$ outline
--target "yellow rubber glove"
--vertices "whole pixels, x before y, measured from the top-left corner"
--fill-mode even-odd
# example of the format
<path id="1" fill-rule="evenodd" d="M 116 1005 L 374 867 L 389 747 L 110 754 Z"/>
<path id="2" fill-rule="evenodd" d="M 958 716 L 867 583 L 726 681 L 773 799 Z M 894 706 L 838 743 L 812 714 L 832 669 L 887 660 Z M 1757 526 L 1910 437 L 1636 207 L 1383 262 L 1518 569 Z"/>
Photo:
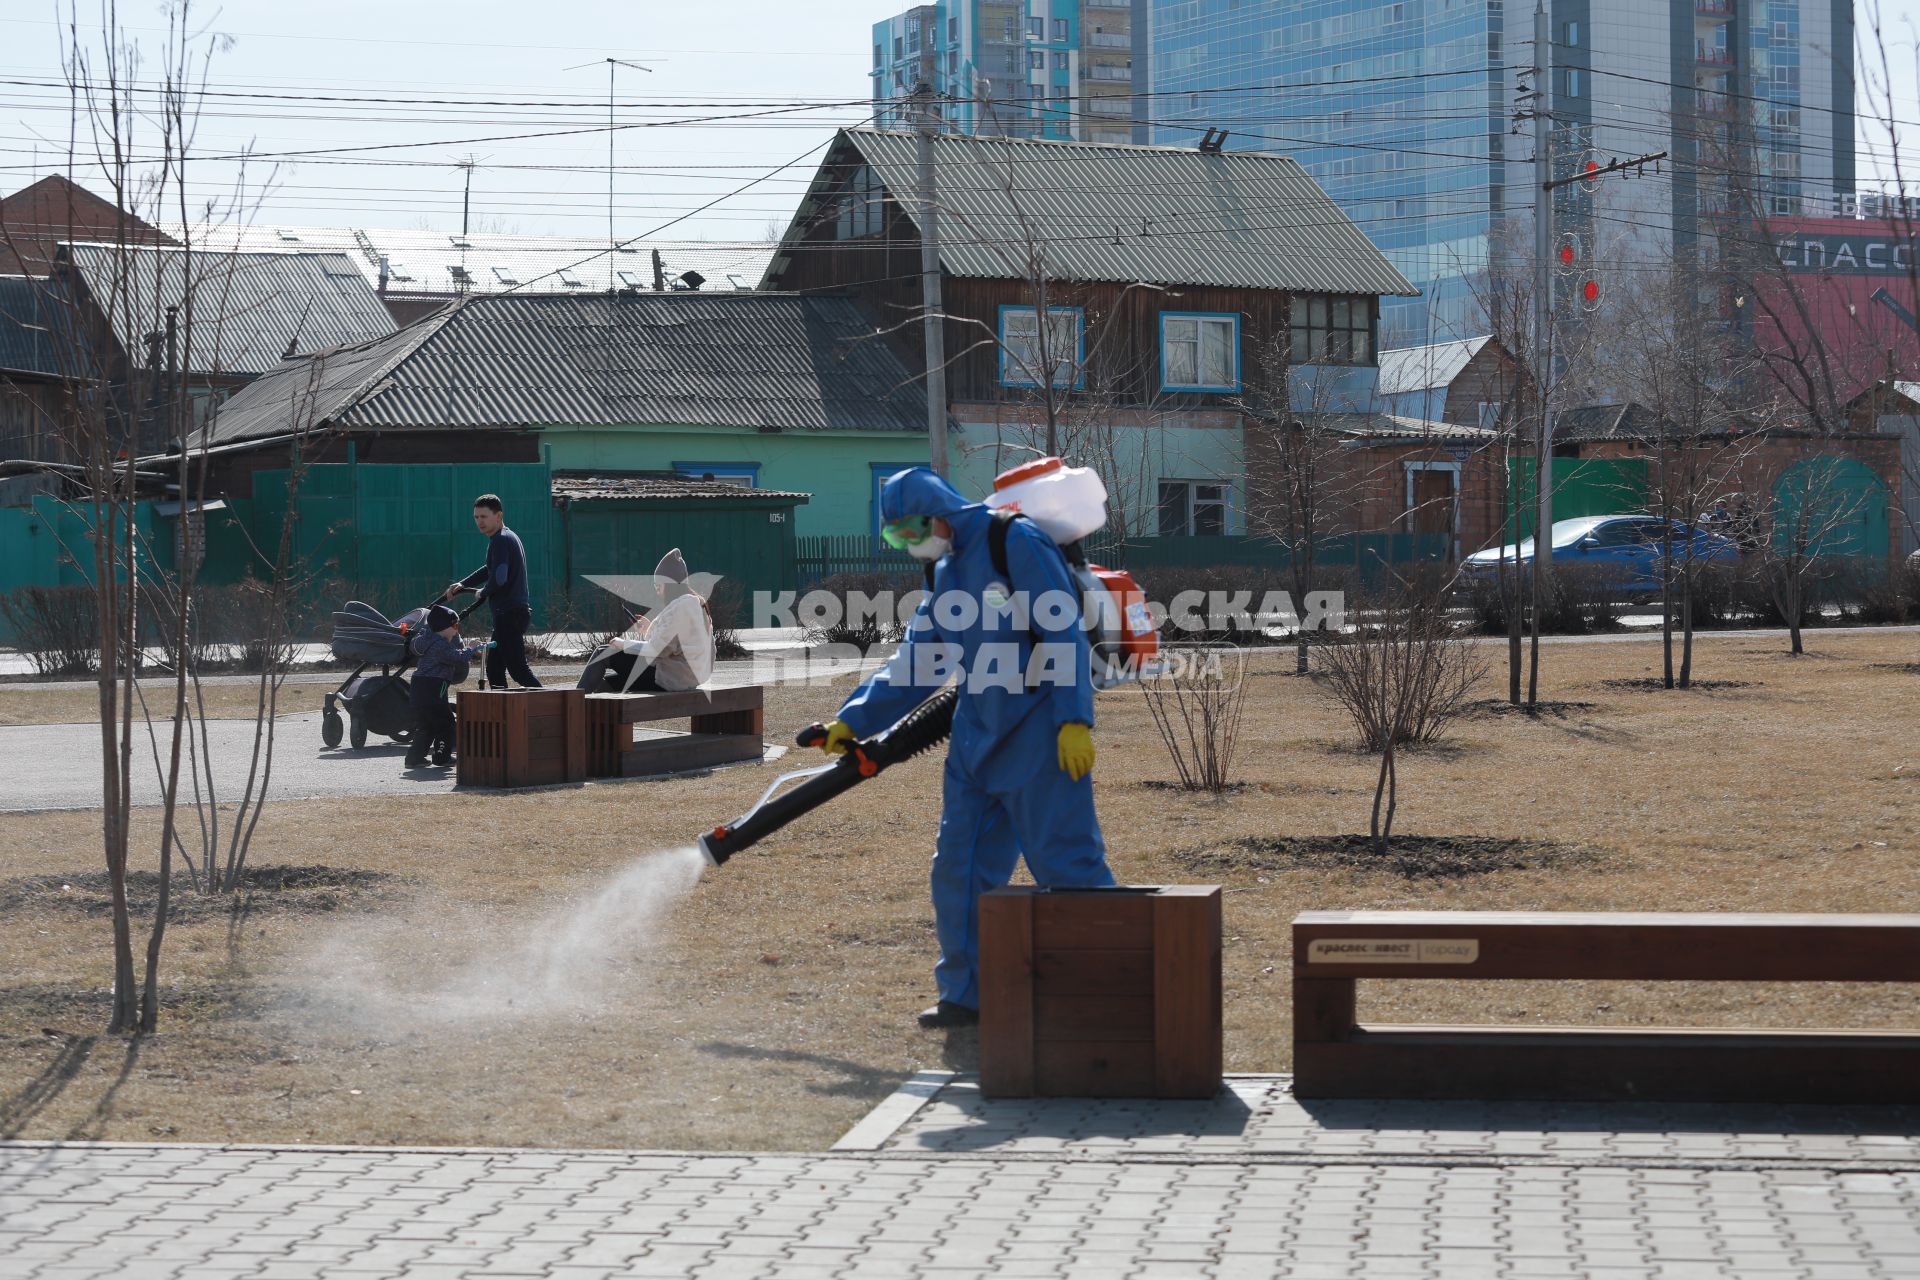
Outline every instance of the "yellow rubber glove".
<path id="1" fill-rule="evenodd" d="M 1089 726 L 1077 723 L 1069 723 L 1061 726 L 1057 738 L 1059 767 L 1075 782 L 1087 776 L 1092 770 L 1095 760 L 1095 751 Z"/>
<path id="2" fill-rule="evenodd" d="M 844 722 L 836 718 L 826 724 L 826 736 L 819 745 L 824 752 L 830 755 L 844 754 L 855 739 L 854 731 Z"/>

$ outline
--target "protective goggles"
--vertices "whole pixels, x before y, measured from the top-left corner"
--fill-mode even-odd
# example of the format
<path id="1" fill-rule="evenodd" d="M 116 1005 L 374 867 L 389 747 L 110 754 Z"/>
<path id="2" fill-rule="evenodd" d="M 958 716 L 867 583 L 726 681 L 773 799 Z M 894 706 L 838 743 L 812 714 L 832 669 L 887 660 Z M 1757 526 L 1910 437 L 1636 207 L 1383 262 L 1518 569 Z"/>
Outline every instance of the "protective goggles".
<path id="1" fill-rule="evenodd" d="M 881 530 L 882 539 L 892 548 L 903 550 L 920 544 L 933 534 L 932 518 L 925 516 L 912 516 L 887 523 Z"/>

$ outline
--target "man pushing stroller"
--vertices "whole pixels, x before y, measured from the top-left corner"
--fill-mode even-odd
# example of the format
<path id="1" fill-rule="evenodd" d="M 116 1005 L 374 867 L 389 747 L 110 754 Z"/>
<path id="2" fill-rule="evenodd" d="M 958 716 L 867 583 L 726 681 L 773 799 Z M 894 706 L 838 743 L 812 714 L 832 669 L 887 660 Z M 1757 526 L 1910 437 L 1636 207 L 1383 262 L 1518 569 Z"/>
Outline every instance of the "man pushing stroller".
<path id="1" fill-rule="evenodd" d="M 454 762 L 455 717 L 447 698 L 447 687 L 464 682 L 470 674 L 472 658 L 487 647 L 482 642 L 462 647 L 459 642 L 460 616 L 446 604 L 435 604 L 429 609 L 422 629 L 411 639 L 411 649 L 418 662 L 409 688 L 414 725 L 404 766 L 409 770 L 424 768 L 429 762 L 444 767 Z"/>

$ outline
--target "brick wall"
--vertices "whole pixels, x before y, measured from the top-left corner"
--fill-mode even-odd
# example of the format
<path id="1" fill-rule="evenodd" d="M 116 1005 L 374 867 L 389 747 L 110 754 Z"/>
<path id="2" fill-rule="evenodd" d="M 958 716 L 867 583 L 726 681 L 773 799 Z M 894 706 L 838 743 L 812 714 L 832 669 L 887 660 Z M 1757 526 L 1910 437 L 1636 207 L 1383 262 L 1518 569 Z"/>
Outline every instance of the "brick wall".
<path id="1" fill-rule="evenodd" d="M 1504 500 L 1505 450 L 1490 445 L 1468 450 L 1451 443 L 1357 442 L 1323 451 L 1316 468 L 1319 477 L 1317 525 L 1326 536 L 1414 531 L 1407 495 L 1407 475 L 1422 464 L 1458 466 L 1457 553 L 1469 554 L 1493 544 L 1499 535 Z M 1246 432 L 1247 486 L 1250 531 L 1283 529 L 1285 519 L 1284 446 L 1273 431 L 1251 428 Z"/>
<path id="2" fill-rule="evenodd" d="M 1775 483 L 1792 465 L 1817 456 L 1838 456 L 1856 459 L 1872 469 L 1885 487 L 1890 550 L 1898 550 L 1901 515 L 1896 506 L 1901 489 L 1900 439 L 1894 435 L 1869 432 L 1822 433 L 1787 431 L 1737 437 L 1713 437 L 1669 461 L 1676 489 L 1687 487 L 1725 500 L 1731 508 L 1739 508 L 1743 501 L 1747 510 L 1760 515 L 1770 508 Z M 1578 448 L 1578 457 L 1646 458 L 1649 463 L 1649 503 L 1655 503 L 1662 484 L 1660 450 L 1635 441 L 1618 440 L 1583 443 Z"/>

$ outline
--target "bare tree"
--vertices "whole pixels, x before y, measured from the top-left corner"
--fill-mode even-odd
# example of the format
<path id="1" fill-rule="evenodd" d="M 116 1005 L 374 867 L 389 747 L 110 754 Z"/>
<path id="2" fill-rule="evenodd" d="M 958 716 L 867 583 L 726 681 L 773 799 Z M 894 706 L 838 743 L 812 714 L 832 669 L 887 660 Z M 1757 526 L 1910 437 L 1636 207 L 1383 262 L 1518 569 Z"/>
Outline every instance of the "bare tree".
<path id="1" fill-rule="evenodd" d="M 1649 414 L 1640 442 L 1649 454 L 1649 510 L 1661 519 L 1655 553 L 1661 591 L 1664 679 L 1667 688 L 1692 686 L 1696 600 L 1706 572 L 1726 568 L 1709 553 L 1700 536 L 1706 528 L 1723 535 L 1733 533 L 1731 512 L 1745 464 L 1754 452 L 1754 437 L 1741 434 L 1748 421 L 1742 394 L 1758 367 L 1749 344 L 1730 329 L 1707 294 L 1707 279 L 1694 263 L 1682 259 L 1672 270 L 1629 287 L 1610 318 L 1615 331 L 1607 345 L 1612 376 L 1634 389 Z M 1679 624 L 1680 650 L 1676 665 L 1675 623 Z"/>
<path id="2" fill-rule="evenodd" d="M 1304 385 L 1295 364 L 1290 325 L 1255 347 L 1251 376 L 1237 402 L 1245 417 L 1249 460 L 1247 516 L 1249 531 L 1274 540 L 1286 551 L 1290 590 L 1297 610 L 1318 584 L 1319 554 L 1325 541 L 1338 530 L 1340 509 L 1351 505 L 1362 480 L 1351 463 L 1353 453 L 1343 447 L 1351 438 L 1338 431 L 1326 411 L 1324 381 Z M 1295 629 L 1295 670 L 1300 676 L 1309 672 L 1309 638 L 1304 624 Z M 1310 402 L 1305 412 L 1294 409 L 1303 398 Z"/>
<path id="3" fill-rule="evenodd" d="M 79 224 L 70 204 L 62 241 L 93 242 L 84 272 L 77 257 L 41 285 L 67 390 L 48 413 L 44 429 L 61 456 L 52 466 L 69 492 L 68 506 L 86 527 L 87 548 L 65 548 L 74 561 L 86 565 L 98 629 L 97 712 L 101 750 L 102 844 L 110 893 L 113 979 L 110 1033 L 151 1033 L 158 1021 L 158 979 L 171 899 L 174 853 L 185 850 L 178 823 L 183 767 L 208 782 L 203 820 L 213 811 L 212 768 L 197 670 L 207 462 L 204 410 L 214 402 L 189 379 L 190 368 L 221 376 L 234 312 L 232 259 L 200 251 L 194 227 L 244 217 L 249 207 L 245 170 L 231 189 L 195 208 L 193 159 L 199 106 L 212 60 L 226 41 L 199 33 L 190 2 L 171 7 L 156 56 L 129 37 L 108 0 L 97 47 L 83 38 L 76 13 L 66 13 L 63 57 L 70 109 L 69 168 L 86 168 L 122 213 L 110 233 Z M 155 902 L 144 945 L 144 971 L 136 982 L 133 915 L 128 894 L 135 745 L 146 735 L 162 792 Z M 140 680 L 150 634 L 173 665 L 163 731 Z M 178 497 L 177 537 L 171 550 L 152 536 L 146 499 L 171 481 Z M 284 575 L 270 576 L 258 616 L 284 629 L 288 606 Z M 48 236 L 42 226 L 0 228 L 17 254 L 20 235 Z M 187 871 L 210 890 L 220 885 L 210 865 Z M 170 238 L 151 229 L 169 221 L 181 228 Z M 260 711 L 270 736 L 271 698 Z"/>
<path id="4" fill-rule="evenodd" d="M 1349 713 L 1363 749 L 1381 754 L 1369 828 L 1377 853 L 1387 853 L 1397 806 L 1397 757 L 1401 745 L 1435 742 L 1466 707 L 1468 698 L 1489 669 L 1484 653 L 1459 635 L 1447 616 L 1446 603 L 1451 577 L 1405 578 L 1386 568 L 1383 584 L 1364 612 L 1371 626 L 1349 639 L 1327 646 L 1323 660 L 1330 694 Z"/>
<path id="5" fill-rule="evenodd" d="M 1534 288 L 1531 273 L 1523 270 L 1516 227 L 1502 231 L 1503 251 L 1493 260 L 1496 264 L 1472 279 L 1473 294 L 1489 333 L 1507 356 L 1497 375 L 1498 401 L 1493 428 L 1499 460 L 1496 498 L 1502 518 L 1494 582 L 1505 621 L 1509 703 L 1522 706 L 1524 675 L 1527 706 L 1537 700 L 1542 587 L 1537 561 L 1522 567 L 1520 532 L 1528 520 L 1515 479 L 1518 461 L 1527 456 L 1539 460 L 1541 443 L 1541 404 L 1528 370 L 1534 366 L 1535 341 Z M 1532 668 L 1529 676 L 1523 637 L 1532 634 Z M 1535 529 L 1536 547 L 1542 531 Z"/>

